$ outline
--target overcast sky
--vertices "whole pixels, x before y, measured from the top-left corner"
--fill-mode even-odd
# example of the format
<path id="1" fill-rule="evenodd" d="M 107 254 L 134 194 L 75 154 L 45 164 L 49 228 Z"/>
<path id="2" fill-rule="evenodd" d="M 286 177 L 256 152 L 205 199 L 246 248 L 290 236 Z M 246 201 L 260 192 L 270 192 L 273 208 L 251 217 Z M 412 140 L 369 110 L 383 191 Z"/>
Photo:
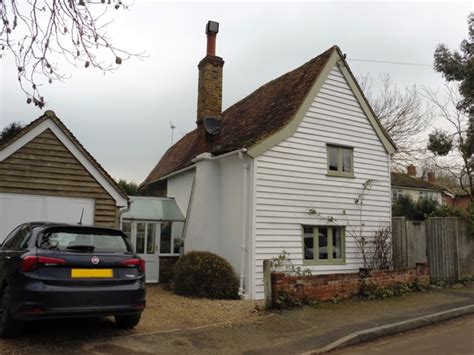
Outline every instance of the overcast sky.
<path id="1" fill-rule="evenodd" d="M 204 30 L 207 19 L 221 22 L 217 42 L 217 54 L 224 58 L 223 108 L 227 107 L 268 81 L 306 62 L 334 44 L 338 45 L 347 56 L 349 64 L 356 75 L 368 73 L 376 79 L 382 73 L 389 73 L 399 86 L 427 86 L 435 89 L 443 85 L 443 79 L 429 67 L 396 65 L 350 61 L 359 59 L 432 64 L 434 49 L 438 43 L 445 43 L 451 48 L 458 48 L 461 40 L 467 37 L 467 16 L 473 9 L 472 2 L 428 3 L 341 3 L 174 3 L 137 0 L 135 5 L 128 11 L 116 11 L 117 18 L 107 31 L 114 42 L 132 51 L 146 50 L 150 57 L 144 60 L 129 60 L 118 71 L 105 75 L 91 68 L 82 70 L 67 67 L 63 70 L 73 76 L 64 83 L 55 83 L 44 90 L 48 109 L 52 109 L 88 150 L 113 177 L 131 179 L 140 183 L 154 166 L 170 145 L 169 120 L 175 125 L 175 141 L 194 128 L 196 117 L 198 63 L 205 53 L 206 40 Z M 14 121 L 29 123 L 43 112 L 25 102 L 25 97 L 17 85 L 15 68 L 9 57 L 0 60 L 0 129 Z"/>

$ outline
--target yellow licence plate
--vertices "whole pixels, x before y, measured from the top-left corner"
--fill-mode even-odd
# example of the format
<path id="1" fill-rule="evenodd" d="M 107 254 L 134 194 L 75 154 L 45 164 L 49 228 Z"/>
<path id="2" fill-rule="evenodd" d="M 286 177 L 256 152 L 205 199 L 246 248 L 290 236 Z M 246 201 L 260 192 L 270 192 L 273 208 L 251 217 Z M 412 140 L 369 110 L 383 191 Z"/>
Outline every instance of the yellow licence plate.
<path id="1" fill-rule="evenodd" d="M 112 278 L 113 276 L 113 270 L 111 269 L 71 269 L 71 278 Z"/>

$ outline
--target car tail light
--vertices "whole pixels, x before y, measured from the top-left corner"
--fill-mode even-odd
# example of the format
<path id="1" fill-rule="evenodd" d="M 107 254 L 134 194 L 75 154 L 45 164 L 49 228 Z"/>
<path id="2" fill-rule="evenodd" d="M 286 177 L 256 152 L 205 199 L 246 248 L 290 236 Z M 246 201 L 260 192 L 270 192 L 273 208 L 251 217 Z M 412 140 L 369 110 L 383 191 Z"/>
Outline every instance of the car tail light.
<path id="1" fill-rule="evenodd" d="M 121 261 L 122 265 L 127 266 L 138 266 L 140 271 L 143 272 L 145 272 L 145 262 L 143 259 L 135 258 L 133 259 L 128 259 Z"/>
<path id="2" fill-rule="evenodd" d="M 28 314 L 38 314 L 46 312 L 44 308 L 37 307 L 35 308 L 24 309 L 23 313 Z"/>
<path id="3" fill-rule="evenodd" d="M 39 256 L 27 256 L 23 258 L 21 266 L 21 271 L 26 272 L 31 271 L 35 269 L 41 265 L 46 265 L 50 266 L 59 265 L 65 264 L 65 260 L 60 258 L 49 257 Z"/>

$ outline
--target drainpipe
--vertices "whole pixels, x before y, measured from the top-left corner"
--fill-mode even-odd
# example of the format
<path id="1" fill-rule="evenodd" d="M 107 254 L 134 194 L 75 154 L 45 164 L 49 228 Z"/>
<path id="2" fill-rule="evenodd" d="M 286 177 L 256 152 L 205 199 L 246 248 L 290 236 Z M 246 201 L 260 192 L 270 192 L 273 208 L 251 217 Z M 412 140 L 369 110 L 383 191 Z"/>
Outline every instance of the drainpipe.
<path id="1" fill-rule="evenodd" d="M 121 228 L 122 222 L 123 220 L 122 215 L 127 212 L 130 211 L 133 201 L 132 200 L 131 202 L 129 198 L 127 202 L 127 207 L 124 207 L 119 210 L 119 228 Z"/>
<path id="2" fill-rule="evenodd" d="M 242 163 L 243 171 L 243 190 L 242 215 L 242 222 L 241 257 L 240 274 L 239 295 L 242 296 L 244 295 L 244 284 L 245 274 L 244 276 L 245 268 L 245 256 L 247 251 L 246 244 L 247 220 L 247 210 L 248 202 L 247 204 L 248 190 L 248 174 L 249 164 L 245 161 L 244 154 L 247 150 L 245 149 L 241 149 L 238 154 L 240 159 Z"/>

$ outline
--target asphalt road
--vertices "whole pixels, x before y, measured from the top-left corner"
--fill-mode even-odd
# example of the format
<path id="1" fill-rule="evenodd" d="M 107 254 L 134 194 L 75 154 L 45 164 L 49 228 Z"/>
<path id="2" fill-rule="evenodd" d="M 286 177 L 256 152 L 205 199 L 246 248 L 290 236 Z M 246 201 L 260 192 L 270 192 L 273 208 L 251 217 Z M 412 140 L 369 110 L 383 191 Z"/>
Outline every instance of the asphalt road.
<path id="1" fill-rule="evenodd" d="M 470 315 L 431 326 L 389 337 L 332 352 L 331 354 L 338 355 L 362 355 L 379 354 L 430 355 L 462 355 L 466 354 L 470 355 L 474 354 L 474 315 Z"/>

